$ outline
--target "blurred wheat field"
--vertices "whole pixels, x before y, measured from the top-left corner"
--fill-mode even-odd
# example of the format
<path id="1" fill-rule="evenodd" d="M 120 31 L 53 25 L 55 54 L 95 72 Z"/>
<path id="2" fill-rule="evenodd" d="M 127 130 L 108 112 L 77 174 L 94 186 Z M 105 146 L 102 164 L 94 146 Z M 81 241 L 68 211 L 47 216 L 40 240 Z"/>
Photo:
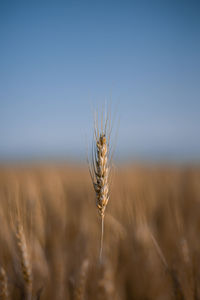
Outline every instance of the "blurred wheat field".
<path id="1" fill-rule="evenodd" d="M 105 231 L 103 255 L 103 262 L 100 266 L 98 261 L 100 237 L 100 218 L 95 205 L 95 196 L 87 167 L 83 166 L 61 165 L 25 165 L 23 166 L 1 166 L 0 172 L 0 299 L 102 299 L 114 299 L 119 300 L 140 299 L 144 300 L 151 299 L 200 299 L 200 168 L 189 166 L 140 166 L 136 165 L 120 166 L 115 172 L 110 198 L 105 219 Z M 17 225 L 19 221 L 23 231 L 26 247 L 21 244 Z M 22 268 L 29 269 L 31 277 L 27 281 Z M 26 293 L 28 281 L 31 281 L 31 298 Z M 22 259 L 27 260 L 27 265 L 22 264 Z"/>

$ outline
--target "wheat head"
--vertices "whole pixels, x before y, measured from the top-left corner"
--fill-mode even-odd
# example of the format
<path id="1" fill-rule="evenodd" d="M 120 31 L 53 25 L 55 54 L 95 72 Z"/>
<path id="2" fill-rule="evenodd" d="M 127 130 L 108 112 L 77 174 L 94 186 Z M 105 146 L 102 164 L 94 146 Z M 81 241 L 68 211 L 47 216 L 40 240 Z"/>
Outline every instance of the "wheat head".
<path id="1" fill-rule="evenodd" d="M 7 300 L 8 298 L 8 285 L 6 273 L 3 267 L 1 267 L 0 270 L 0 299 L 3 300 Z"/>
<path id="2" fill-rule="evenodd" d="M 89 263 L 88 259 L 84 259 L 84 261 L 82 263 L 80 271 L 77 285 L 75 286 L 74 293 L 74 300 L 82 300 L 84 299 L 85 289 L 86 282 L 89 265 Z"/>
<path id="3" fill-rule="evenodd" d="M 95 179 L 93 183 L 96 194 L 96 201 L 97 207 L 102 218 L 103 218 L 105 214 L 105 210 L 109 199 L 109 192 L 108 177 L 109 173 L 108 156 L 108 150 L 107 141 L 106 137 L 104 133 L 100 133 L 100 135 L 96 140 L 96 145 L 95 166 Z"/>
<path id="4" fill-rule="evenodd" d="M 18 248 L 19 252 L 21 268 L 21 270 L 23 277 L 26 295 L 27 295 L 27 299 L 31 299 L 32 289 L 32 273 L 30 265 L 29 257 L 28 252 L 26 241 L 24 233 L 23 228 L 20 222 L 18 222 L 16 235 Z"/>
<path id="5" fill-rule="evenodd" d="M 109 145 L 110 139 L 110 128 L 111 127 L 107 128 L 108 121 L 108 117 L 106 115 L 104 125 L 103 127 L 103 116 L 101 122 L 101 127 L 100 132 L 98 126 L 98 121 L 95 122 L 94 135 L 94 145 L 92 155 L 92 163 L 90 168 L 90 172 L 96 196 L 96 204 L 101 217 L 101 234 L 100 255 L 100 263 L 102 259 L 103 242 L 104 230 L 104 222 L 105 210 L 109 200 L 109 185 L 110 163 L 109 155 L 110 153 Z"/>

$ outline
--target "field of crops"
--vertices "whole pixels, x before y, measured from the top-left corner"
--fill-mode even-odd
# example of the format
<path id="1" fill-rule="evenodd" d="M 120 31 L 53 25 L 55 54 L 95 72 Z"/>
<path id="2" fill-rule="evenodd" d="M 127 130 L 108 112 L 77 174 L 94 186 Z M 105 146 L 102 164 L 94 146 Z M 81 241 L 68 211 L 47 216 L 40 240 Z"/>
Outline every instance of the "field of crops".
<path id="1" fill-rule="evenodd" d="M 105 216 L 105 229 L 102 262 L 99 262 L 100 232 L 100 216 L 96 207 L 96 198 L 87 166 L 57 165 L 30 165 L 0 167 L 0 263 L 1 267 L 0 282 L 0 293 L 1 299 L 75 299 L 110 299 L 114 300 L 137 299 L 200 299 L 200 169 L 196 167 L 184 166 L 152 166 L 125 165 L 114 168 L 110 197 Z"/>

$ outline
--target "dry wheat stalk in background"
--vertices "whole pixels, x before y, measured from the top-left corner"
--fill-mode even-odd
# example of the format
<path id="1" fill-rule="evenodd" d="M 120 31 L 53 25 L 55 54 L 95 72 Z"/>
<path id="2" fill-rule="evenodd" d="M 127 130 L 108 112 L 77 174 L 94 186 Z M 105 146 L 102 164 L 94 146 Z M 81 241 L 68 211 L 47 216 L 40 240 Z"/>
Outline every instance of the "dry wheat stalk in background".
<path id="1" fill-rule="evenodd" d="M 98 286 L 97 299 L 100 300 L 106 300 L 110 299 L 115 298 L 115 294 L 114 296 L 115 291 L 114 280 L 113 281 L 114 277 L 113 269 L 109 261 L 104 261 L 104 264 L 101 265 L 101 271 L 102 273 L 98 282 Z"/>
<path id="2" fill-rule="evenodd" d="M 170 268 L 162 251 L 157 241 L 151 232 L 149 231 L 152 241 L 157 253 L 161 260 L 164 266 L 167 273 L 170 277 L 172 282 L 173 294 L 175 298 L 175 299 L 179 300 L 183 300 L 185 299 L 183 293 L 178 276 L 176 272 L 173 268 Z"/>
<path id="3" fill-rule="evenodd" d="M 19 253 L 20 259 L 21 269 L 23 276 L 25 290 L 26 294 L 26 298 L 27 300 L 31 300 L 32 296 L 32 273 L 29 259 L 27 246 L 25 237 L 24 233 L 23 228 L 20 222 L 19 222 L 17 226 L 17 230 L 16 234 L 17 242 Z"/>
<path id="4" fill-rule="evenodd" d="M 7 300 L 8 298 L 8 286 L 6 273 L 4 269 L 4 268 L 1 267 L 0 270 L 0 299 L 3 300 Z"/>
<path id="5" fill-rule="evenodd" d="M 99 129 L 97 120 L 95 120 L 94 137 L 94 144 L 92 156 L 92 162 L 90 172 L 94 188 L 96 195 L 96 204 L 100 214 L 101 218 L 101 233 L 100 256 L 100 263 L 102 260 L 103 241 L 104 231 L 104 221 L 105 211 L 109 198 L 109 183 L 110 163 L 109 154 L 110 126 L 110 121 L 108 127 L 108 117 L 106 114 L 105 120 L 101 119 L 101 128 Z"/>
<path id="6" fill-rule="evenodd" d="M 82 300 L 84 299 L 85 289 L 86 282 L 87 276 L 89 265 L 89 260 L 86 258 L 85 258 L 82 263 L 80 270 L 78 281 L 75 287 L 74 292 L 74 300 Z"/>

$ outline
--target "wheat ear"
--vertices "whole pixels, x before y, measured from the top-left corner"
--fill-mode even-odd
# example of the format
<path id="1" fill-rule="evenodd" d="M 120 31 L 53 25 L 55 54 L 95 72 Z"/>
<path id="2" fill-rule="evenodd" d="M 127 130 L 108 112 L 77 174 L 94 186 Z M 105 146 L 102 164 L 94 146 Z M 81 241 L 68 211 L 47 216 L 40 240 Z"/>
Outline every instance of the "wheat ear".
<path id="1" fill-rule="evenodd" d="M 0 299 L 3 300 L 7 300 L 8 298 L 8 285 L 6 273 L 3 267 L 1 267 L 0 270 Z"/>
<path id="2" fill-rule="evenodd" d="M 97 121 L 95 125 L 94 136 L 94 144 L 92 158 L 92 164 L 90 169 L 90 173 L 92 178 L 94 188 L 96 195 L 96 204 L 101 217 L 101 232 L 100 253 L 99 258 L 101 263 L 102 259 L 103 246 L 104 230 L 104 223 L 105 211 L 109 198 L 109 175 L 110 171 L 109 150 L 109 142 L 110 132 L 107 128 L 107 124 L 108 118 L 106 118 L 104 127 L 103 124 L 103 119 L 101 122 L 101 129 L 99 132 Z"/>
<path id="3" fill-rule="evenodd" d="M 19 222 L 17 226 L 17 230 L 16 234 L 17 242 L 19 253 L 20 259 L 21 269 L 23 276 L 25 287 L 26 296 L 27 300 L 31 300 L 32 296 L 32 273 L 30 265 L 29 257 L 28 252 L 26 241 L 24 233 L 23 228 L 20 222 Z"/>
<path id="4" fill-rule="evenodd" d="M 83 263 L 82 263 L 78 280 L 78 283 L 75 288 L 74 293 L 74 300 L 82 300 L 84 299 L 85 289 L 86 282 L 89 265 L 89 263 L 88 259 L 84 259 Z"/>

